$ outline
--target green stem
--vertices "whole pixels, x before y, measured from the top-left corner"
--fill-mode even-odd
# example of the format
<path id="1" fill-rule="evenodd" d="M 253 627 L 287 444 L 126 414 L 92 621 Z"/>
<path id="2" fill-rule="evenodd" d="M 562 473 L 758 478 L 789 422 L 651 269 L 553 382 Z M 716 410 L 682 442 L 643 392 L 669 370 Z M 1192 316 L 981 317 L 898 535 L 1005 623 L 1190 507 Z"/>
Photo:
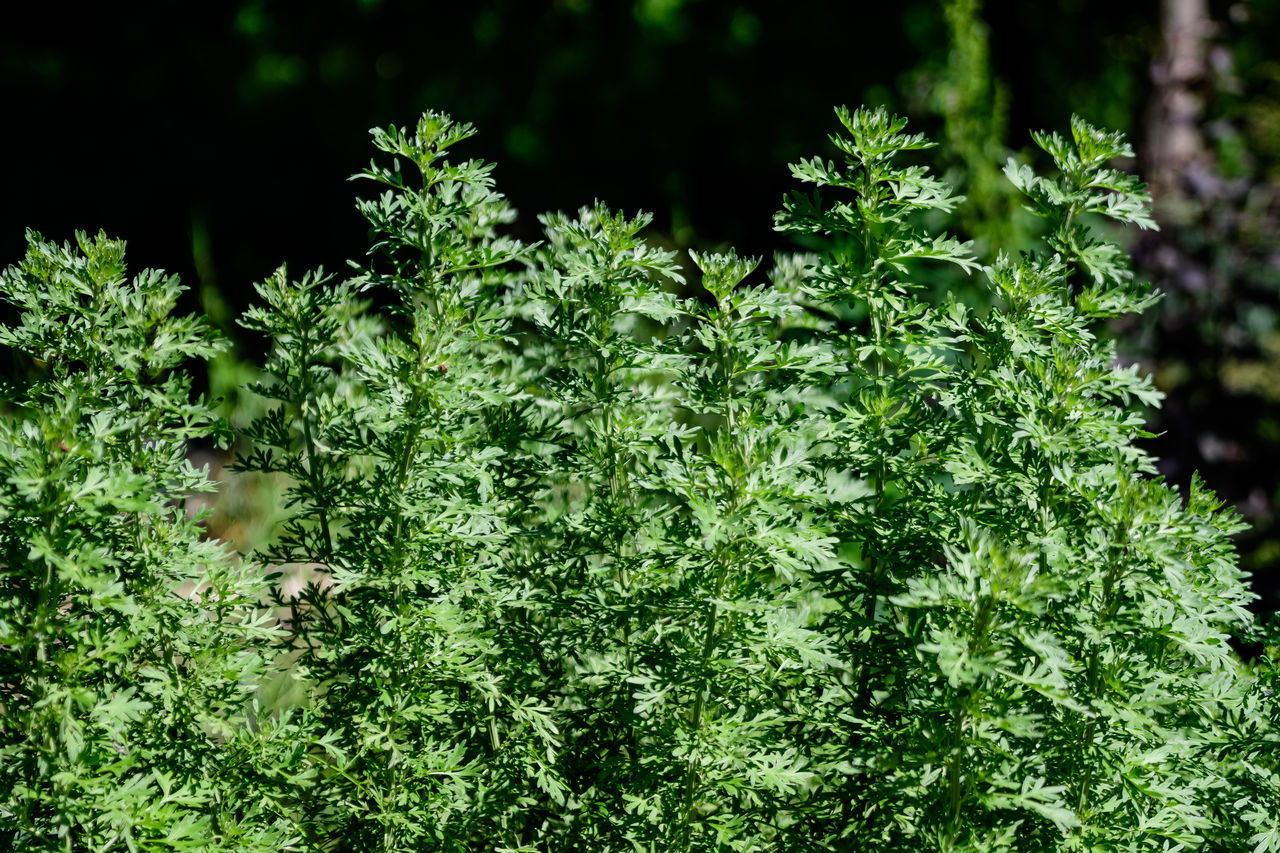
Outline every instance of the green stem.
<path id="1" fill-rule="evenodd" d="M 948 812 L 947 838 L 954 843 L 959 823 L 962 800 L 962 767 L 964 755 L 964 726 L 966 722 L 965 699 L 963 695 L 957 694 L 953 718 L 952 747 L 948 770 L 949 805 Z"/>
<path id="2" fill-rule="evenodd" d="M 317 504 L 317 508 L 322 536 L 322 557 L 327 567 L 333 562 L 333 542 L 327 508 L 321 501 L 321 495 L 325 493 L 320 480 L 320 467 L 311 426 L 311 419 L 305 410 L 314 395 L 314 385 L 311 374 L 311 353 L 309 330 L 305 327 L 299 330 L 301 349 L 300 362 L 302 370 L 302 387 L 298 405 L 301 422 L 302 421 L 307 470 L 307 480 Z"/>
<path id="3" fill-rule="evenodd" d="M 864 613 L 864 622 L 870 626 L 874 619 L 880 596 L 879 590 L 883 580 L 878 544 L 872 537 L 865 538 L 869 576 Z M 882 319 L 873 305 L 871 311 L 873 338 L 876 348 L 871 375 L 879 390 L 885 373 L 879 348 L 882 344 Z M 882 452 L 877 462 L 875 476 L 875 498 L 873 519 L 880 520 L 883 514 L 887 468 L 885 457 Z M 869 660 L 864 659 L 860 666 L 857 692 L 859 708 L 865 707 L 870 680 Z M 883 423 L 879 433 L 884 434 Z"/>
<path id="4" fill-rule="evenodd" d="M 420 357 L 413 379 L 414 392 L 407 410 L 409 430 L 397 463 L 396 496 L 403 495 L 408 486 L 408 476 L 410 463 L 417 453 L 418 438 L 421 430 L 421 421 L 418 415 L 423 402 L 421 387 L 422 359 Z M 393 550 L 389 565 L 390 570 L 398 576 L 405 549 L 404 524 L 404 511 L 401 503 L 397 501 L 393 516 L 391 538 Z M 398 626 L 393 632 L 395 647 L 392 658 L 389 692 L 393 698 L 399 695 L 401 669 L 400 661 L 404 629 Z M 403 779 L 399 769 L 388 766 L 387 793 L 380 804 L 384 815 L 388 810 L 388 800 L 393 807 L 403 785 Z M 394 582 L 393 613 L 396 619 L 402 618 L 404 605 L 404 586 L 397 578 Z M 394 850 L 395 835 L 389 823 L 384 830 L 383 848 L 389 853 Z"/>
<path id="5" fill-rule="evenodd" d="M 966 704 L 975 699 L 976 689 L 962 688 L 957 695 L 953 718 L 952 745 L 948 769 L 948 808 L 946 836 L 951 842 L 955 841 L 960 825 L 961 810 L 966 793 L 963 774 L 965 758 L 964 729 L 968 722 L 969 712 Z M 988 633 L 995 606 L 995 588 L 990 594 L 982 599 L 974 616 L 972 635 L 968 644 L 968 653 L 971 660 L 986 650 Z"/>
<path id="6" fill-rule="evenodd" d="M 711 685 L 705 679 L 696 697 L 691 722 L 691 728 L 695 742 L 691 748 L 684 781 L 682 845 L 680 849 L 689 850 L 695 796 L 698 783 L 697 764 L 701 722 Z M 717 578 L 713 599 L 707 606 L 703 642 L 699 660 L 699 672 L 705 672 L 715 645 L 718 614 L 718 606 L 715 601 L 722 593 L 721 587 L 726 573 L 727 561 L 722 560 Z"/>
<path id="7" fill-rule="evenodd" d="M 707 603 L 703 641 L 699 659 L 698 672 L 702 674 L 703 682 L 695 700 L 691 723 L 694 742 L 690 749 L 684 784 L 682 837 L 681 850 L 690 850 L 693 813 L 698 782 L 697 762 L 701 735 L 701 725 L 711 686 L 705 674 L 715 647 L 718 624 L 718 600 L 722 595 L 730 561 L 728 550 L 732 542 L 718 545 L 715 558 L 717 573 L 713 588 L 712 600 Z M 737 414 L 733 399 L 732 381 L 734 376 L 734 367 L 727 342 L 729 338 L 729 326 L 722 311 L 716 319 L 720 332 L 716 355 L 717 366 L 723 380 L 726 441 L 731 445 L 736 434 Z M 731 518 L 736 515 L 741 494 L 741 464 L 735 464 L 727 504 L 727 515 Z"/>
<path id="8" fill-rule="evenodd" d="M 1114 618 L 1119 602 L 1119 596 L 1114 594 L 1114 588 L 1123 571 L 1123 562 L 1120 558 L 1125 547 L 1119 539 L 1124 533 L 1117 530 L 1117 541 L 1113 547 L 1120 552 L 1111 562 L 1103 582 L 1103 596 L 1095 623 L 1100 635 L 1103 627 Z M 1102 642 L 1097 642 L 1092 647 L 1087 668 L 1087 694 L 1090 701 L 1098 699 L 1101 679 L 1101 658 Z M 1087 806 L 1093 780 L 1093 763 L 1090 756 L 1085 762 L 1077 804 L 1077 815 L 1082 814 Z M 1089 717 L 1083 729 L 1079 743 L 1081 752 L 1090 753 L 1097 726 L 1098 716 Z"/>

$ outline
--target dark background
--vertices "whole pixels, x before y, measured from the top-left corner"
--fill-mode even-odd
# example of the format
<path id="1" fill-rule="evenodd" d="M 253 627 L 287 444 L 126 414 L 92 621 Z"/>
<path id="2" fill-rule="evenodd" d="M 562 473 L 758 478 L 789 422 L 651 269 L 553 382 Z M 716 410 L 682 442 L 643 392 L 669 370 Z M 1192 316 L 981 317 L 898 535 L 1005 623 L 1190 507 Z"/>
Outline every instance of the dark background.
<path id="1" fill-rule="evenodd" d="M 1196 469 L 1253 524 L 1240 546 L 1268 611 L 1280 604 L 1280 492 L 1280 257 L 1276 223 L 1280 213 L 1280 0 L 1207 4 L 1199 70 L 1183 85 L 1197 100 L 1195 162 L 1161 162 L 1148 138 L 1159 134 L 1160 60 L 1167 51 L 1169 15 L 1182 0 L 1008 0 L 893 3 L 713 2 L 709 0 L 580 0 L 457 3 L 357 0 L 300 3 L 241 0 L 221 3 L 6 4 L 0 14 L 0 263 L 20 258 L 27 226 L 57 240 L 100 227 L 129 241 L 131 263 L 178 272 L 227 333 L 252 297 L 252 284 L 280 264 L 336 269 L 364 251 L 366 235 L 345 179 L 368 161 L 367 127 L 413 122 L 423 109 L 440 109 L 479 126 L 467 153 L 498 162 L 497 183 L 522 213 L 521 234 L 536 236 L 534 213 L 604 200 L 616 207 L 654 211 L 656 238 L 678 247 L 734 244 L 744 253 L 765 254 L 789 247 L 771 228 L 771 215 L 790 182 L 786 162 L 824 149 L 834 104 L 878 103 L 911 115 L 915 126 L 943 140 L 939 162 L 981 210 L 996 216 L 1009 202 L 980 165 L 1026 147 L 1031 128 L 1065 129 L 1071 113 L 1131 134 L 1144 172 L 1161 175 L 1156 208 L 1165 230 L 1134 245 L 1142 272 L 1170 295 L 1149 319 L 1116 330 L 1170 396 L 1152 446 L 1170 477 L 1183 485 Z M 976 217 L 957 226 L 987 245 L 1013 239 Z"/>
<path id="2" fill-rule="evenodd" d="M 947 31 L 936 4 L 632 2 L 348 2 L 312 3 L 148 3 L 42 6 L 37 13 L 0 13 L 0 99 L 7 120 L 0 253 L 16 258 L 27 225 L 53 236 L 99 226 L 130 241 L 133 259 L 192 276 L 213 276 L 238 308 L 249 283 L 281 262 L 334 265 L 363 250 L 365 236 L 343 179 L 368 162 L 367 127 L 413 121 L 424 108 L 442 109 L 481 129 L 469 150 L 499 163 L 499 184 L 524 214 L 604 200 L 615 206 L 653 210 L 658 231 L 676 234 L 678 242 L 733 241 L 745 247 L 786 247 L 773 236 L 770 216 L 788 183 L 787 161 L 820 148 L 833 125 L 832 105 L 868 100 L 905 108 L 904 77 L 947 49 Z M 1007 82 L 1019 146 L 1028 127 L 1064 127 L 1073 108 L 1107 124 L 1128 126 L 1141 96 L 1158 9 L 1155 3 L 988 3 L 996 72 Z M 203 233 L 193 254 L 192 228 Z"/>

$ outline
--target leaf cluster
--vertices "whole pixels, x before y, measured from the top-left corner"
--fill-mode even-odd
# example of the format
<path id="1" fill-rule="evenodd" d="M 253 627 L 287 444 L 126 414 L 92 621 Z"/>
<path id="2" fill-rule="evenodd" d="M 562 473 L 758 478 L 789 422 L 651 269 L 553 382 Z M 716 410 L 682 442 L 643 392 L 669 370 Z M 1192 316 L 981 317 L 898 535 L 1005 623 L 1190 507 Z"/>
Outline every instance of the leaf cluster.
<path id="1" fill-rule="evenodd" d="M 1053 170 L 1010 162 L 1004 173 L 1047 228 L 1038 252 L 979 261 L 970 246 L 933 227 L 964 201 L 912 158 L 931 144 L 884 110 L 839 110 L 834 154 L 800 161 L 775 224 L 817 250 L 762 265 L 733 251 L 691 253 L 692 268 L 642 236 L 649 219 L 595 205 L 540 217 L 544 239 L 527 245 L 504 233 L 514 216 L 485 163 L 450 158 L 474 130 L 438 113 L 372 134 L 381 156 L 356 177 L 378 188 L 357 204 L 370 226 L 371 252 L 345 277 L 277 270 L 241 322 L 270 344 L 255 392 L 268 405 L 245 431 L 240 467 L 280 481 L 289 514 L 269 549 L 239 556 L 203 540 L 182 502 L 208 483 L 184 459 L 188 442 L 220 432 L 180 368 L 218 347 L 202 321 L 170 317 L 179 285 L 153 272 L 125 281 L 120 243 L 81 238 L 79 251 L 32 238 L 27 261 L 5 274 L 3 292 L 22 318 L 0 336 L 30 370 L 5 387 L 0 505 L 4 670 L 0 757 L 17 770 L 0 800 L 0 827 L 20 850 L 441 850 L 1280 850 L 1274 658 L 1242 662 L 1228 641 L 1257 634 L 1229 537 L 1240 525 L 1199 485 L 1183 500 L 1134 443 L 1158 394 L 1136 368 L 1121 366 L 1099 322 L 1154 304 L 1098 221 L 1151 227 L 1142 184 L 1109 164 L 1129 152 L 1122 138 L 1073 119 L 1070 137 L 1035 135 Z M 987 311 L 928 296 L 939 262 L 980 280 L 992 296 Z"/>

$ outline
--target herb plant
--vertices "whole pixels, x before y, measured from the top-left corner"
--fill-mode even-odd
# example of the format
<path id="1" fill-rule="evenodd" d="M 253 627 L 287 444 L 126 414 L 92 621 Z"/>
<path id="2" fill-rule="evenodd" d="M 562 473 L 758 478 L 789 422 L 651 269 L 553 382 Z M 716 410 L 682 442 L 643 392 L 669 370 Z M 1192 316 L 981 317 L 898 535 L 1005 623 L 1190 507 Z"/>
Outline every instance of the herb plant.
<path id="1" fill-rule="evenodd" d="M 211 491 L 212 484 L 186 460 L 187 442 L 225 432 L 204 402 L 190 400 L 191 379 L 180 367 L 191 358 L 208 358 L 222 347 L 203 319 L 171 316 L 181 289 L 176 279 L 151 270 L 126 278 L 123 242 L 79 234 L 75 245 L 57 245 L 29 232 L 27 257 L 0 277 L 0 291 L 18 321 L 0 328 L 0 340 L 16 365 L 0 392 L 0 778 L 0 846 L 12 851 L 173 850 L 268 851 L 287 842 L 287 826 L 246 795 L 244 781 L 223 764 L 224 746 L 243 736 L 249 723 L 247 700 L 265 673 L 280 631 L 262 603 L 266 585 L 257 567 L 234 560 L 219 543 L 203 540 L 185 505 L 190 494 Z"/>
<path id="2" fill-rule="evenodd" d="M 217 429 L 177 367 L 216 348 L 201 322 L 168 318 L 179 287 L 155 273 L 124 282 L 117 243 L 81 239 L 81 254 L 33 238 L 28 260 L 3 280 L 21 321 L 0 334 L 24 366 L 5 386 L 0 537 L 3 547 L 4 765 L 17 768 L 0 804 L 0 829 L 19 850 L 183 849 L 361 851 L 1280 850 L 1274 654 L 1245 663 L 1229 642 L 1260 637 L 1229 538 L 1239 525 L 1202 487 L 1178 496 L 1134 443 L 1159 396 L 1135 367 L 1119 365 L 1104 323 L 1155 304 L 1102 223 L 1150 227 L 1142 184 L 1109 164 L 1131 154 L 1122 139 L 1074 118 L 1070 136 L 1035 134 L 1054 171 L 1011 162 L 1004 173 L 1045 227 L 1041 250 L 982 261 L 937 227 L 963 203 L 917 159 L 930 144 L 884 110 L 839 110 L 835 154 L 791 166 L 806 191 L 790 194 L 774 221 L 808 250 L 761 265 L 728 249 L 680 257 L 644 242 L 649 217 L 594 206 L 540 217 L 545 239 L 529 246 L 503 233 L 514 216 L 484 162 L 450 159 L 473 129 L 431 112 L 412 127 L 373 131 L 380 157 L 358 176 L 378 189 L 357 204 L 372 230 L 370 256 L 348 276 L 272 274 L 242 323 L 270 344 L 255 392 L 269 404 L 245 431 L 241 468 L 280 480 L 289 515 L 270 549 L 238 556 L 200 538 L 181 501 L 206 483 L 183 459 L 185 444 Z M 984 310 L 931 296 L 942 264 L 990 289 Z"/>

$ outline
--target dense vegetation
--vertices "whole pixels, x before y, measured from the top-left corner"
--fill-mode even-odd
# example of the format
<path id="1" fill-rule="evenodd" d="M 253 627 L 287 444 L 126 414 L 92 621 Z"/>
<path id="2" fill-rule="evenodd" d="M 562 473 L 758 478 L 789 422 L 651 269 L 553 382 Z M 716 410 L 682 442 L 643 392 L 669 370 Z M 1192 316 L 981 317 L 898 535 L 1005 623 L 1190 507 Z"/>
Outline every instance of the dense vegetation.
<path id="1" fill-rule="evenodd" d="M 1122 138 L 1074 118 L 1069 135 L 1035 134 L 1044 162 L 1008 164 L 1004 175 L 1042 225 L 1037 250 L 981 257 L 937 225 L 963 202 L 920 163 L 926 141 L 884 110 L 840 110 L 834 152 L 798 161 L 775 227 L 805 245 L 768 266 L 730 251 L 677 254 L 644 241 L 646 217 L 594 206 L 540 217 L 541 240 L 519 241 L 489 164 L 456 157 L 472 128 L 429 112 L 414 127 L 379 129 L 360 207 L 373 239 L 367 259 L 344 277 L 277 270 L 241 322 L 269 351 L 252 393 L 266 401 L 241 437 L 241 471 L 282 488 L 288 515 L 267 548 L 238 556 L 203 538 L 185 503 L 210 484 L 184 455 L 193 438 L 229 437 L 207 400 L 191 400 L 191 361 L 214 357 L 220 342 L 203 319 L 173 315 L 179 283 L 154 271 L 127 278 L 121 243 L 101 236 L 62 246 L 30 233 L 26 259 L 4 273 L 0 291 L 17 316 L 0 334 L 18 366 L 0 396 L 0 764 L 0 841 L 26 851 L 313 850 L 1280 850 L 1275 649 L 1244 662 L 1228 642 L 1261 638 L 1229 537 L 1240 523 L 1199 485 L 1184 502 L 1135 443 L 1159 395 L 1136 367 L 1121 365 L 1103 325 L 1154 304 L 1104 223 L 1152 227 L 1142 184 L 1111 164 L 1132 154 Z M 934 295 L 953 270 L 968 277 L 980 300 Z"/>
<path id="2" fill-rule="evenodd" d="M 179 301 L 184 313 L 199 304 L 228 343 L 206 379 L 227 415 L 242 424 L 257 398 L 237 394 L 261 362 L 260 338 L 245 333 L 235 318 L 257 299 L 252 285 L 283 260 L 336 268 L 364 251 L 364 236 L 339 177 L 364 157 L 365 130 L 436 106 L 486 128 L 470 155 L 501 162 L 503 191 L 520 210 L 571 209 L 599 195 L 625 208 L 653 211 L 649 241 L 682 252 L 729 242 L 766 257 L 792 247 L 764 216 L 790 181 L 784 166 L 824 132 L 829 103 L 862 101 L 902 113 L 941 144 L 932 163 L 967 200 L 950 227 L 986 259 L 996 249 L 1029 248 L 1034 236 L 999 170 L 1009 153 L 1026 156 L 1027 128 L 1057 125 L 1072 111 L 1128 134 L 1150 186 L 1160 232 L 1143 232 L 1133 254 L 1138 273 L 1168 295 L 1158 310 L 1121 321 L 1121 357 L 1140 361 L 1166 397 L 1163 408 L 1146 412 L 1152 437 L 1141 442 L 1185 496 L 1196 473 L 1250 525 L 1234 537 L 1263 613 L 1280 609 L 1280 493 L 1272 475 L 1280 464 L 1280 263 L 1273 248 L 1280 221 L 1280 79 L 1273 47 L 1280 38 L 1280 0 L 1045 0 L 916 0 L 887 4 L 828 4 L 822 9 L 752 0 L 554 0 L 441 5 L 403 0 L 330 0 L 319 15 L 310 4 L 233 0 L 157 11 L 147 4 L 84 7 L 71 17 L 52 4 L 9 4 L 0 33 L 0 99 L 18 130 L 0 139 L 10 169 L 0 214 L 0 258 L 21 257 L 25 227 L 60 236 L 85 228 L 129 236 L 132 254 L 180 275 L 192 287 Z M 245 546 L 258 546 L 271 502 L 250 488 L 222 489 L 208 529 Z M 959 288 L 975 308 L 987 293 L 964 277 L 938 275 L 938 288 Z M 513 234 L 531 243 L 541 237 L 531 214 L 513 223 Z M 228 456 L 200 445 L 217 481 Z"/>

